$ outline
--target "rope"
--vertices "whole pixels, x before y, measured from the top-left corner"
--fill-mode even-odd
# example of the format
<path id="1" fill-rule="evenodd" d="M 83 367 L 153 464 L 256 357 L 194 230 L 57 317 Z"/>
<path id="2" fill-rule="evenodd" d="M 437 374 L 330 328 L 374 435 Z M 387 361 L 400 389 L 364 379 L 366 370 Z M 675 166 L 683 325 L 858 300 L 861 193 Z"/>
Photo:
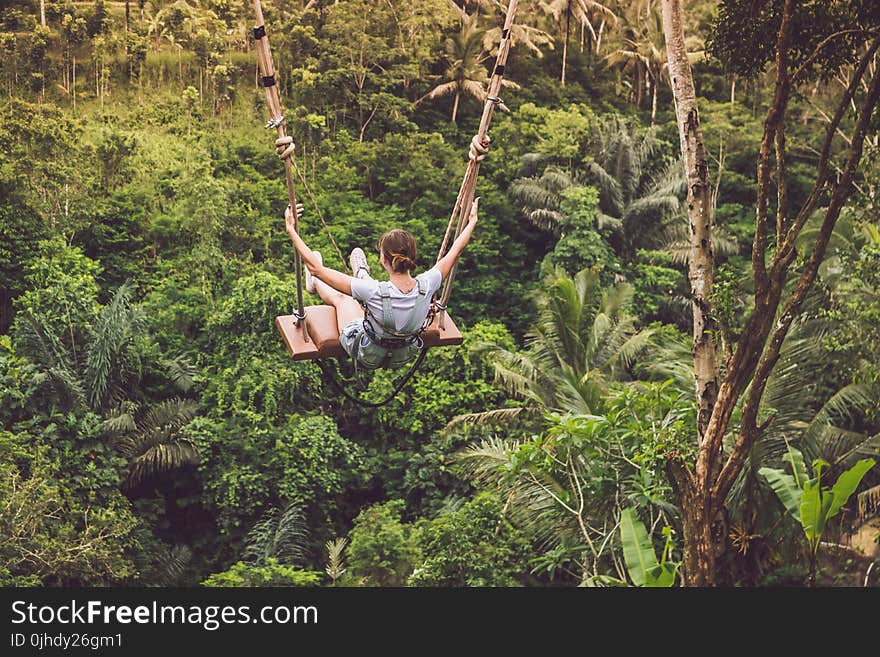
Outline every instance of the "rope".
<path id="1" fill-rule="evenodd" d="M 469 162 L 448 224 L 437 260 L 441 259 L 446 249 L 456 219 L 455 238 L 461 233 L 469 214 L 474 197 L 480 164 L 487 149 L 481 144 L 487 137 L 487 133 L 496 105 L 501 105 L 500 89 L 511 43 L 511 31 L 517 10 L 518 0 L 510 0 L 504 22 L 495 65 L 489 82 L 482 116 L 477 134 L 473 139 L 469 151 Z M 457 261 L 444 283 L 438 306 L 445 309 L 448 303 L 458 266 Z M 440 310 L 439 315 L 439 327 L 445 329 L 445 310 Z"/>
<path id="2" fill-rule="evenodd" d="M 424 347 L 421 351 L 411 367 L 398 381 L 395 385 L 390 395 L 381 401 L 377 402 L 371 402 L 355 396 L 348 392 L 343 385 L 339 381 L 334 370 L 328 365 L 324 363 L 319 359 L 316 361 L 322 371 L 329 379 L 333 385 L 344 397 L 361 406 L 372 408 L 377 408 L 386 405 L 398 395 L 416 373 L 427 355 L 428 347 Z"/>
<path id="3" fill-rule="evenodd" d="M 265 127 L 277 129 L 276 152 L 285 164 L 285 177 L 290 205 L 294 215 L 294 228 L 298 230 L 298 214 L 292 172 L 296 172 L 339 258 L 346 270 L 351 271 L 326 222 L 304 176 L 293 158 L 295 147 L 292 137 L 285 134 L 285 118 L 281 113 L 281 100 L 276 84 L 274 68 L 263 16 L 260 0 L 253 0 L 256 20 L 254 31 L 255 46 L 270 117 Z M 460 234 L 471 208 L 480 164 L 489 148 L 482 143 L 489 141 L 486 133 L 496 105 L 501 103 L 499 93 L 510 44 L 510 33 L 519 0 L 510 0 L 505 20 L 495 66 L 489 84 L 479 129 L 469 148 L 469 162 L 437 259 L 439 261 L 447 247 L 453 224 L 457 214 L 456 237 Z M 322 371 L 345 398 L 364 407 L 377 408 L 385 405 L 394 399 L 421 367 L 429 348 L 424 347 L 407 372 L 396 382 L 390 395 L 378 402 L 371 402 L 350 394 L 339 381 L 336 375 L 320 358 L 316 361 Z M 439 311 L 440 328 L 444 328 L 444 317 L 456 270 L 457 263 L 448 276 L 439 301 L 435 298 L 430 316 Z M 305 335 L 305 340 L 309 340 L 302 297 L 302 263 L 299 255 L 295 253 L 298 309 L 296 315 Z"/>
<path id="4" fill-rule="evenodd" d="M 303 187 L 313 206 L 319 219 L 327 234 L 330 241 L 346 271 L 353 273 L 349 265 L 346 261 L 325 220 L 305 178 L 296 164 L 296 163 L 291 157 L 291 162 L 295 171 L 303 185 Z"/>
<path id="5" fill-rule="evenodd" d="M 279 157 L 283 160 L 289 161 L 290 164 L 300 180 L 312 204 L 321 223 L 326 231 L 331 243 L 344 267 L 347 271 L 351 271 L 327 224 L 311 191 L 306 180 L 293 157 L 295 150 L 295 145 L 291 136 L 282 136 L 275 140 L 276 151 Z M 281 117 L 282 122 L 285 117 Z"/>
<path id="6" fill-rule="evenodd" d="M 299 230 L 298 218 L 296 210 L 297 205 L 292 170 L 292 155 L 294 148 L 293 139 L 285 133 L 285 118 L 281 111 L 281 100 L 275 76 L 275 71 L 260 0 L 253 0 L 255 16 L 255 26 L 253 32 L 258 65 L 262 73 L 262 83 L 270 118 L 266 124 L 266 129 L 275 129 L 277 133 L 276 150 L 284 163 L 285 171 L 285 181 L 287 190 L 289 205 L 293 211 L 294 230 Z M 307 323 L 300 318 L 305 316 L 303 297 L 303 270 L 302 261 L 298 253 L 294 253 L 294 266 L 297 283 L 297 325 L 302 327 L 305 341 L 310 341 Z"/>

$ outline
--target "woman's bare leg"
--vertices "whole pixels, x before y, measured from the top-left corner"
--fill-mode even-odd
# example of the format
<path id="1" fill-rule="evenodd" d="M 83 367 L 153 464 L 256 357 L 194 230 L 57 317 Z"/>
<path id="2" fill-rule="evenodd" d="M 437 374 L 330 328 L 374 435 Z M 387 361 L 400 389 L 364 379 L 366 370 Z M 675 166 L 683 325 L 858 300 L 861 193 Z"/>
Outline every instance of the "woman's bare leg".
<path id="1" fill-rule="evenodd" d="M 337 291 L 319 279 L 315 278 L 315 284 L 316 290 L 322 300 L 327 304 L 335 307 L 337 319 L 338 328 L 341 334 L 342 329 L 353 320 L 359 320 L 364 318 L 363 310 L 359 303 L 349 296 Z"/>

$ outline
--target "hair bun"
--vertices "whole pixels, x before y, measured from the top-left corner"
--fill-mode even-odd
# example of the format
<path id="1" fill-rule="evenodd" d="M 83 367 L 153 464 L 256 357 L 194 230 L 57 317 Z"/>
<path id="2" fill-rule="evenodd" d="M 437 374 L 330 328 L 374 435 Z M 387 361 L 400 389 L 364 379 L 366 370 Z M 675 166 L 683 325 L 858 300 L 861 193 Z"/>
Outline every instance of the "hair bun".
<path id="1" fill-rule="evenodd" d="M 392 229 L 383 234 L 377 245 L 380 253 L 394 272 L 401 273 L 415 270 L 416 266 L 417 249 L 414 238 L 408 231 L 401 229 Z"/>
<path id="2" fill-rule="evenodd" d="M 391 263 L 393 269 L 397 269 L 398 265 L 403 265 L 407 269 L 411 270 L 415 268 L 415 263 L 412 258 L 404 254 L 398 253 L 390 254 L 392 258 Z"/>

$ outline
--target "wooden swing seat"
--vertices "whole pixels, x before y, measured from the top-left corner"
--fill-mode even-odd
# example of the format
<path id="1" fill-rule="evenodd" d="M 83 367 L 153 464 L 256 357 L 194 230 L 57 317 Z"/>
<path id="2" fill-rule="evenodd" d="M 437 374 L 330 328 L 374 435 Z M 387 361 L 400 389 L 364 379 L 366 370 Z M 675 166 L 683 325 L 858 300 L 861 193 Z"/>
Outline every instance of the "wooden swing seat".
<path id="1" fill-rule="evenodd" d="M 307 342 L 301 326 L 296 326 L 296 317 L 292 315 L 276 317 L 275 322 L 294 361 L 321 358 L 339 358 L 348 356 L 340 344 L 335 307 L 327 305 L 315 305 L 304 308 L 306 316 L 305 322 L 309 338 Z M 447 312 L 445 319 L 445 328 L 441 330 L 437 316 L 421 335 L 424 345 L 430 347 L 453 346 L 462 344 L 464 339 Z"/>

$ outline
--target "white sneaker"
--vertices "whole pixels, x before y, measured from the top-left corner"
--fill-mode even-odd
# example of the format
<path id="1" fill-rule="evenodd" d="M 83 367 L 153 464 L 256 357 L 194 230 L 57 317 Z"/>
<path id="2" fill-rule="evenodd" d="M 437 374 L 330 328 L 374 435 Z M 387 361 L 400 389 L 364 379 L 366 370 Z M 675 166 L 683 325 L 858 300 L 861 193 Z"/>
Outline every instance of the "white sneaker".
<path id="1" fill-rule="evenodd" d="M 361 248 L 357 247 L 352 250 L 350 257 L 350 264 L 354 277 L 361 279 L 370 277 L 370 270 L 365 253 Z"/>
<path id="2" fill-rule="evenodd" d="M 305 280 L 305 284 L 306 290 L 311 294 L 316 294 L 315 278 L 310 273 L 306 266 Z M 312 251 L 313 255 L 317 258 L 320 263 L 323 264 L 322 254 L 318 251 Z"/>

